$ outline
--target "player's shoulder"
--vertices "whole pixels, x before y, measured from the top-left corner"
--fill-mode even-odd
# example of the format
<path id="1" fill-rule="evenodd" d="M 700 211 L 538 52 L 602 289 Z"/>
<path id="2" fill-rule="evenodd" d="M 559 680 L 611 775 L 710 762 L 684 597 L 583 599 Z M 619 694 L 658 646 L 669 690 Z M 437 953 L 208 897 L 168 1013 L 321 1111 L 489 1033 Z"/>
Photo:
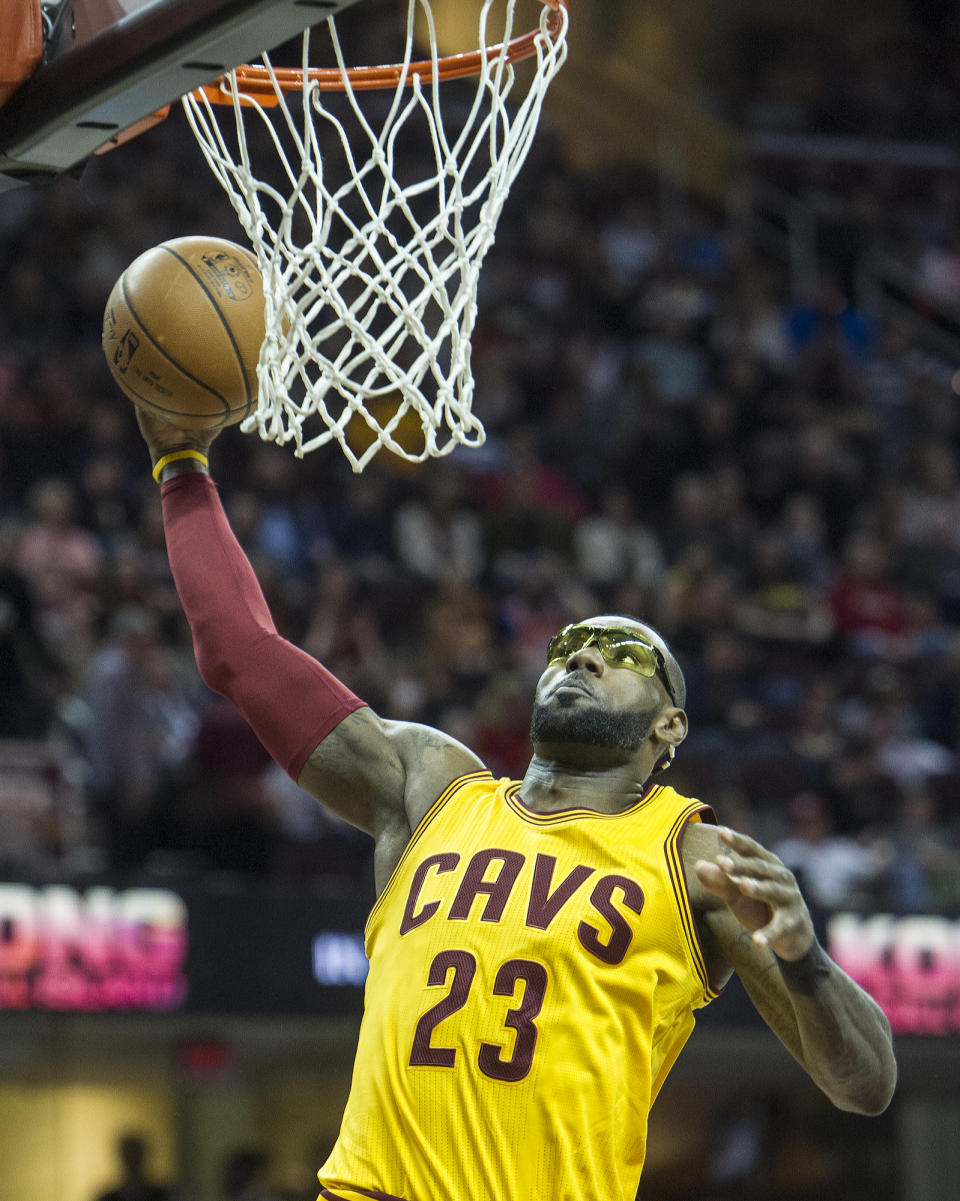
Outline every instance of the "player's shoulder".
<path id="1" fill-rule="evenodd" d="M 415 829 L 423 817 L 440 797 L 457 781 L 467 776 L 487 771 L 484 762 L 462 742 L 445 732 L 424 724 L 405 721 L 383 720 L 384 731 L 393 744 L 403 764 L 405 776 L 404 805 L 411 831 Z"/>
<path id="2" fill-rule="evenodd" d="M 462 742 L 446 732 L 422 723 L 391 719 L 380 719 L 383 729 L 412 771 L 418 768 L 429 768 L 455 771 L 457 775 L 483 769 L 484 765 L 480 758 Z"/>
<path id="3" fill-rule="evenodd" d="M 691 819 L 684 828 L 682 842 L 683 854 L 686 861 L 701 859 L 708 854 L 712 856 L 716 854 L 719 846 L 719 842 L 716 825 L 697 820 L 691 814 Z"/>
<path id="4" fill-rule="evenodd" d="M 712 861 L 726 849 L 718 836 L 718 826 L 710 822 L 691 820 L 684 829 L 680 846 L 689 900 L 695 915 L 724 908 L 724 902 L 701 882 L 696 871 L 696 864 L 703 860 Z"/>

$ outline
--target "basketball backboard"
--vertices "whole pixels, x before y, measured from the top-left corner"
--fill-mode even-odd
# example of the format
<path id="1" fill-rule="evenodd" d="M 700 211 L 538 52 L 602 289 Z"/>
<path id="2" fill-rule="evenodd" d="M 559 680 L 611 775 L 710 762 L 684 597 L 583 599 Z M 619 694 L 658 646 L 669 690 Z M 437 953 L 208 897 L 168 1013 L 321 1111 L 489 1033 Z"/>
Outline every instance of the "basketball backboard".
<path id="1" fill-rule="evenodd" d="M 254 60 L 357 0 L 64 0 L 44 6 L 49 21 L 43 63 L 0 109 L 0 191 L 67 171 L 136 122 L 239 64 Z"/>

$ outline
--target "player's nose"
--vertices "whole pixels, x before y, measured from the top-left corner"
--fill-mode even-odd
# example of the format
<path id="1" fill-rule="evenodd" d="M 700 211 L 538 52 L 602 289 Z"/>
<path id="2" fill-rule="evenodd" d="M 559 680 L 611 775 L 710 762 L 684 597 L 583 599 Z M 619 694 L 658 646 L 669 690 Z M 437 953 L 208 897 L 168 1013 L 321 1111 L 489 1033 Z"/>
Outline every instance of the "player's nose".
<path id="1" fill-rule="evenodd" d="M 571 654 L 566 661 L 564 666 L 567 671 L 585 670 L 598 677 L 603 674 L 606 664 L 597 646 L 588 646 L 579 649 Z"/>

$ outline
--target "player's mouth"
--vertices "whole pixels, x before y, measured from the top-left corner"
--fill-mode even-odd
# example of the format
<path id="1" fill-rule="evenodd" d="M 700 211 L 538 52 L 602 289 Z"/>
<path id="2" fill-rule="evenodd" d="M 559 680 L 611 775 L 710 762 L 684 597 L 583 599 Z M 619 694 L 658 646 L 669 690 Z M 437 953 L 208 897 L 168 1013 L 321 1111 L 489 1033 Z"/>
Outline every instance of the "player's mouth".
<path id="1" fill-rule="evenodd" d="M 592 697 L 593 693 L 586 685 L 574 679 L 567 679 L 562 681 L 554 687 L 550 695 L 552 696 L 564 693 L 580 693 L 587 696 Z"/>

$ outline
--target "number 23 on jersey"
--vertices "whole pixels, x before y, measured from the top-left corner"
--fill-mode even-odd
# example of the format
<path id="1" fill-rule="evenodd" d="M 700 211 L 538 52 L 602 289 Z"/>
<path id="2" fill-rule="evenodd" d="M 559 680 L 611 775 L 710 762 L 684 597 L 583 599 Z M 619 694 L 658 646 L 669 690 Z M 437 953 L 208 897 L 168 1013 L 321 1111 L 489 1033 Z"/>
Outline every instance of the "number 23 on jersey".
<path id="1" fill-rule="evenodd" d="M 476 1061 L 481 1072 L 492 1079 L 514 1083 L 525 1078 L 530 1071 L 539 1033 L 535 1021 L 541 1010 L 547 990 L 548 976 L 546 968 L 537 961 L 526 959 L 509 959 L 497 969 L 492 993 L 497 997 L 516 997 L 521 984 L 519 1005 L 508 1010 L 504 1018 L 504 1026 L 514 1031 L 512 1050 L 496 1042 L 480 1041 Z M 430 988 L 447 988 L 445 994 L 423 1014 L 416 1024 L 409 1061 L 411 1067 L 455 1067 L 459 1053 L 456 1048 L 443 1045 L 442 1023 L 469 1004 L 482 1005 L 485 999 L 474 986 L 477 969 L 477 958 L 467 950 L 447 949 L 436 955 L 430 965 L 427 983 Z"/>

